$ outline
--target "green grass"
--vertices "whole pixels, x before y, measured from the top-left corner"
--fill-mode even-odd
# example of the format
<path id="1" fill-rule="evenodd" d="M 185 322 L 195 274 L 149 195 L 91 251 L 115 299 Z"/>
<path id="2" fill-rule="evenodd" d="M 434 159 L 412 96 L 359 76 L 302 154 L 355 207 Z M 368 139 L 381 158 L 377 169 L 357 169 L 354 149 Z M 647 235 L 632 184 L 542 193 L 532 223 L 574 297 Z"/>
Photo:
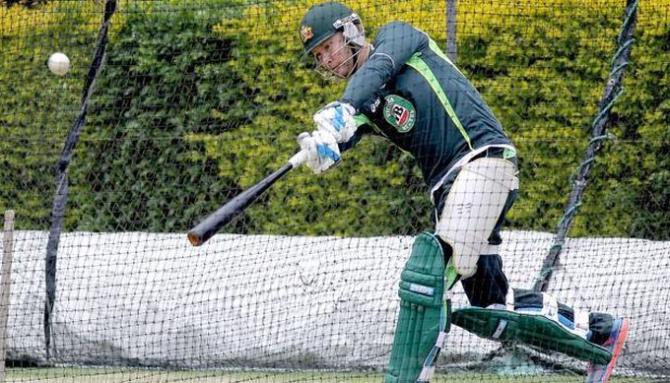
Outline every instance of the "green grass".
<path id="1" fill-rule="evenodd" d="M 167 382 L 229 383 L 237 382 L 252 383 L 287 383 L 291 382 L 312 383 L 338 382 L 363 383 L 378 383 L 382 381 L 382 374 L 370 372 L 328 372 L 314 371 L 292 372 L 267 371 L 235 372 L 213 370 L 199 371 L 171 371 L 154 369 L 86 368 L 9 368 L 7 372 L 6 382 L 103 383 L 132 382 L 152 383 Z M 450 373 L 448 374 L 439 374 L 433 379 L 433 383 L 460 383 L 465 382 L 488 383 L 528 383 L 532 382 L 545 383 L 562 383 L 583 382 L 585 377 L 578 375 L 565 375 L 559 374 L 524 376 L 503 376 L 490 373 Z M 641 383 L 654 382 L 654 380 L 642 378 L 617 378 L 609 381 L 613 383 Z"/>

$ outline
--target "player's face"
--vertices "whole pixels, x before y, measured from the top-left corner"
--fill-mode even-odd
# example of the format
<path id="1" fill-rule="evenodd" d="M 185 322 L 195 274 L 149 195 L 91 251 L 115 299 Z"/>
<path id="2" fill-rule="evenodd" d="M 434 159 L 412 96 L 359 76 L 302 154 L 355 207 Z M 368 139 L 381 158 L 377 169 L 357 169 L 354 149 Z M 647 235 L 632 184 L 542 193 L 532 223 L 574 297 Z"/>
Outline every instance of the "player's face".
<path id="1" fill-rule="evenodd" d="M 340 78 L 346 78 L 352 73 L 354 64 L 352 49 L 345 42 L 343 32 L 339 32 L 334 35 L 313 49 L 312 52 L 319 66 Z"/>

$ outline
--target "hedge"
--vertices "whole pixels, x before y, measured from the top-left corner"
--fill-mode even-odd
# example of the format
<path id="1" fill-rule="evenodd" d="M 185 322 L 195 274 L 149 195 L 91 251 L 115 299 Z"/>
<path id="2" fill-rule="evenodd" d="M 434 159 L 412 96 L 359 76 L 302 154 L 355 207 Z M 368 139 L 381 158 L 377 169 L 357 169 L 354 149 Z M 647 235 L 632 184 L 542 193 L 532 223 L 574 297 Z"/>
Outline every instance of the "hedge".
<path id="1" fill-rule="evenodd" d="M 245 2 L 220 0 L 203 9 L 166 2 L 153 8 L 122 12 L 116 19 L 105 69 L 97 83 L 89 119 L 71 170 L 72 187 L 67 218 L 68 229 L 102 231 L 142 230 L 185 231 L 194 221 L 281 165 L 296 150 L 295 135 L 311 128 L 311 113 L 340 95 L 344 84 L 330 83 L 316 75 L 300 57 L 300 45 L 296 32 L 301 15 L 314 1 L 290 1 L 252 6 Z M 553 231 L 560 218 L 571 187 L 570 180 L 586 149 L 590 125 L 602 94 L 623 12 L 623 6 L 603 7 L 578 1 L 554 0 L 554 7 L 512 6 L 496 3 L 459 3 L 458 64 L 480 90 L 520 150 L 522 197 L 509 215 L 509 228 Z M 643 3 L 631 63 L 625 75 L 625 93 L 616 104 L 609 129 L 616 139 L 609 141 L 598 158 L 590 184 L 571 235 L 615 235 L 670 239 L 670 162 L 663 154 L 668 154 L 670 25 L 660 22 L 662 2 Z M 346 154 L 341 166 L 319 177 L 302 167 L 278 183 L 261 201 L 225 230 L 229 232 L 360 236 L 416 233 L 432 226 L 432 208 L 418 170 L 409 156 L 380 139 L 370 137 Z M 0 190 L 0 207 L 15 206 L 26 218 L 21 225 L 27 228 L 44 227 L 51 197 L 43 191 L 51 181 L 45 157 L 38 167 L 30 163 L 36 156 L 6 145 L 8 167 L 0 167 L 0 177 L 11 187 Z M 444 45 L 444 2 L 400 2 L 393 8 L 376 1 L 356 2 L 371 37 L 382 24 L 397 18 L 412 23 Z M 43 146 L 43 125 L 16 119 L 31 112 L 30 95 L 41 85 L 27 76 L 4 76 L 11 89 L 32 89 L 24 94 L 11 94 L 12 106 L 1 111 L 0 123 L 30 144 L 34 154 Z M 1 36 L 11 46 L 38 44 L 27 35 Z M 49 142 L 61 140 L 68 124 L 59 124 Z M 14 175 L 26 169 L 34 173 L 29 183 Z M 33 73 L 44 81 L 55 81 L 40 70 Z M 67 102 L 76 105 L 76 97 L 69 95 Z M 6 58 L 0 65 L 12 65 Z"/>
<path id="2" fill-rule="evenodd" d="M 54 169 L 67 131 L 74 121 L 78 113 L 83 80 L 95 45 L 96 33 L 99 22 L 94 16 L 95 3 L 52 2 L 44 6 L 28 9 L 22 6 L 0 7 L 0 95 L 2 99 L 0 106 L 0 212 L 10 208 L 17 210 L 17 228 L 48 228 L 49 213 L 54 190 Z M 58 50 L 67 52 L 72 62 L 72 69 L 66 77 L 59 77 L 50 73 L 45 64 L 50 54 Z"/>

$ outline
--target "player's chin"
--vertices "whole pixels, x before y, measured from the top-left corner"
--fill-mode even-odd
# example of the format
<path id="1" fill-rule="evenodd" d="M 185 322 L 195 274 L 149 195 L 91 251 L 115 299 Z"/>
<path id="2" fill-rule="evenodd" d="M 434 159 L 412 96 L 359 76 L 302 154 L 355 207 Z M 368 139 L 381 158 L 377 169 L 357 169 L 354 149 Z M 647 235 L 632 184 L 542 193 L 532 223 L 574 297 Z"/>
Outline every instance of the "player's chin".
<path id="1" fill-rule="evenodd" d="M 349 78 L 352 72 L 352 68 L 351 65 L 342 65 L 340 66 L 334 70 L 334 73 L 338 79 L 345 79 Z"/>

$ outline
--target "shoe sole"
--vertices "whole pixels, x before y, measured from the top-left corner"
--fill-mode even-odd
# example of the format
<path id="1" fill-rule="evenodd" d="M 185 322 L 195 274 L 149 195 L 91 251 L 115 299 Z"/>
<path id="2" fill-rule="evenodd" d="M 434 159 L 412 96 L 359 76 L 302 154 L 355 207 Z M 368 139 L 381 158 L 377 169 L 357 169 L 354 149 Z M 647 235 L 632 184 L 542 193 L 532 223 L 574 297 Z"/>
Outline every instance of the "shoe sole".
<path id="1" fill-rule="evenodd" d="M 611 375 L 616 364 L 618 358 L 623 348 L 625 342 L 627 338 L 629 329 L 629 324 L 627 319 L 623 319 L 623 322 L 619 331 L 619 335 L 613 349 L 612 354 L 612 358 L 608 364 L 605 374 L 602 381 L 604 383 L 608 381 Z"/>

